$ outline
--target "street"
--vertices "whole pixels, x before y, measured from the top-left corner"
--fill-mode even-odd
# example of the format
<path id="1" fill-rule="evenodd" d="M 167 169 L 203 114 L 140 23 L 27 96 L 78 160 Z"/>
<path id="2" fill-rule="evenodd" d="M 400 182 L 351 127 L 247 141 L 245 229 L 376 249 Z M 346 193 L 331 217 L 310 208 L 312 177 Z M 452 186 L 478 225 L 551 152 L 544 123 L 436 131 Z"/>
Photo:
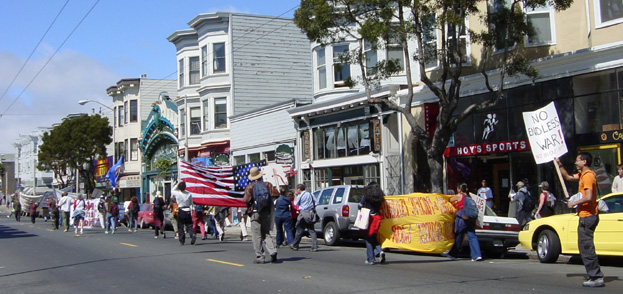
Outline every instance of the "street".
<path id="1" fill-rule="evenodd" d="M 529 259 L 526 252 L 510 252 L 506 259 L 487 259 L 482 262 L 471 262 L 468 258 L 452 261 L 440 256 L 391 251 L 387 255 L 387 264 L 365 265 L 365 248 L 362 242 L 348 242 L 342 246 L 328 247 L 319 239 L 319 252 L 309 252 L 310 238 L 304 238 L 300 251 L 291 251 L 288 247 L 278 249 L 279 264 L 253 265 L 254 254 L 251 241 L 241 242 L 236 229 L 231 229 L 224 242 L 211 239 L 203 241 L 198 238 L 196 246 L 180 246 L 172 232 L 167 231 L 168 239 L 154 239 L 152 230 L 141 230 L 132 234 L 123 226 L 113 235 L 106 235 L 100 227 L 86 230 L 83 235 L 77 236 L 71 231 L 66 233 L 52 230 L 51 224 L 40 219 L 33 225 L 25 216 L 20 223 L 6 217 L 7 213 L 3 211 L 0 215 L 0 293 L 7 293 L 186 293 L 190 291 L 202 293 L 503 293 L 583 293 L 590 290 L 581 286 L 586 271 L 580 263 L 541 264 L 536 259 Z M 593 290 L 603 293 L 621 293 L 623 265 L 616 260 L 602 267 L 607 287 Z"/>

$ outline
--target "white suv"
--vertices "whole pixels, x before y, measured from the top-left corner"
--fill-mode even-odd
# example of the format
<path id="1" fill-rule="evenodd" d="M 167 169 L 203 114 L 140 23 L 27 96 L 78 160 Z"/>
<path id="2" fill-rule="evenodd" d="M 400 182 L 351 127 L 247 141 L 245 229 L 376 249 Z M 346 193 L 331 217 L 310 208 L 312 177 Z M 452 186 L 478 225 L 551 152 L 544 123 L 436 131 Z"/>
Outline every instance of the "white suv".
<path id="1" fill-rule="evenodd" d="M 364 186 L 358 185 L 341 185 L 339 186 L 333 186 L 317 190 L 312 193 L 316 202 L 316 210 L 320 219 L 315 225 L 315 230 L 323 236 L 326 245 L 331 246 L 336 245 L 341 238 L 349 238 L 355 240 L 362 237 L 361 231 L 357 228 L 353 227 L 358 211 L 358 205 L 364 194 Z"/>

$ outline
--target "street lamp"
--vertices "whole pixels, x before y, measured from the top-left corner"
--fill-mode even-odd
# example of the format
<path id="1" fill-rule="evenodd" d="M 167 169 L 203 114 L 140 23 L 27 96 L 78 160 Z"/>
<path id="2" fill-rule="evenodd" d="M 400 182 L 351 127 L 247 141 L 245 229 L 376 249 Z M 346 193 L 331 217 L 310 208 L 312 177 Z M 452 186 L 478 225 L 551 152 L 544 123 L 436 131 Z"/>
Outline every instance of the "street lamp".
<path id="1" fill-rule="evenodd" d="M 98 101 L 94 100 L 80 100 L 78 103 L 81 105 L 85 105 L 87 103 L 91 102 L 99 104 L 112 111 L 114 110 L 110 107 Z M 113 114 L 114 116 L 114 113 Z"/>

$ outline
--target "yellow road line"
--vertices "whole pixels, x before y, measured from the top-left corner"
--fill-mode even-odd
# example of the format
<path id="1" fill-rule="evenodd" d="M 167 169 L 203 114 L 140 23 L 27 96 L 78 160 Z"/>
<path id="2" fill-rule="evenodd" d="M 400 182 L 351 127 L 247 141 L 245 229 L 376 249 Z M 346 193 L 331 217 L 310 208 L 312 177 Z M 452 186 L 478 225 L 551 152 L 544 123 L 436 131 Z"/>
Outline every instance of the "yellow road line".
<path id="1" fill-rule="evenodd" d="M 235 266 L 238 266 L 241 267 L 245 265 L 233 263 L 218 260 L 210 259 L 205 259 L 208 261 L 219 263 Z"/>
<path id="2" fill-rule="evenodd" d="M 138 245 L 131 244 L 127 243 L 121 243 L 119 244 L 128 246 L 133 247 L 138 247 Z"/>
<path id="3" fill-rule="evenodd" d="M 47 231 L 51 231 L 51 232 L 55 230 L 51 229 L 46 229 Z"/>

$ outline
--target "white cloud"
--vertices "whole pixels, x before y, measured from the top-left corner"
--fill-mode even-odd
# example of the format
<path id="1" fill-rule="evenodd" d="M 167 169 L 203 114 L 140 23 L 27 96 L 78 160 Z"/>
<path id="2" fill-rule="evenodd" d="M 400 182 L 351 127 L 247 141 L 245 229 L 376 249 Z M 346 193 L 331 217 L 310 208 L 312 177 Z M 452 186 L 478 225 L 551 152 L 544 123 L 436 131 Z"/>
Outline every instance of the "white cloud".
<path id="1" fill-rule="evenodd" d="M 59 122 L 70 113 L 90 113 L 94 107 L 99 112 L 99 105 L 95 104 L 79 105 L 78 101 L 84 99 L 96 100 L 107 105 L 112 105 L 111 100 L 106 94 L 106 88 L 116 84 L 120 76 L 95 59 L 71 50 L 62 50 L 51 60 L 33 82 L 32 79 L 46 62 L 51 54 L 49 51 L 44 54 L 32 58 L 17 79 L 7 94 L 0 102 L 0 114 L 5 113 L 0 119 L 1 130 L 0 135 L 0 153 L 15 153 L 12 143 L 21 135 L 28 135 L 39 127 L 49 127 Z M 6 89 L 23 63 L 25 59 L 6 52 L 0 52 L 0 80 L 0 93 Z M 16 100 L 19 93 L 28 86 L 27 90 Z M 6 108 L 15 101 L 11 108 Z"/>

